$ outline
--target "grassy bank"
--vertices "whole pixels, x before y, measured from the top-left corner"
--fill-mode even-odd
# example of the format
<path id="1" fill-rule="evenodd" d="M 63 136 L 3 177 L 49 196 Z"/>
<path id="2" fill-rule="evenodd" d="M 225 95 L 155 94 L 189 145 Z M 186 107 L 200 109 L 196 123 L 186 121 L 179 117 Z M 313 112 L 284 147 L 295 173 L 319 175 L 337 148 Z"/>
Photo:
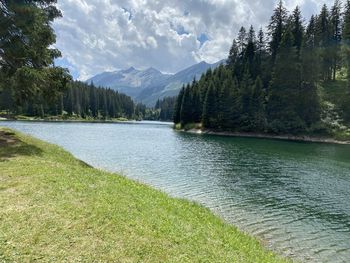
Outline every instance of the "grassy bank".
<path id="1" fill-rule="evenodd" d="M 285 262 L 283 260 L 263 248 L 259 242 L 225 223 L 203 207 L 187 201 L 170 198 L 165 194 L 146 186 L 117 175 L 91 168 L 62 149 L 58 147 L 6 129 L 0 129 L 0 262 L 26 262 L 36 260 L 50 262 L 75 261 L 90 262 L 103 261 L 126 262 Z"/>

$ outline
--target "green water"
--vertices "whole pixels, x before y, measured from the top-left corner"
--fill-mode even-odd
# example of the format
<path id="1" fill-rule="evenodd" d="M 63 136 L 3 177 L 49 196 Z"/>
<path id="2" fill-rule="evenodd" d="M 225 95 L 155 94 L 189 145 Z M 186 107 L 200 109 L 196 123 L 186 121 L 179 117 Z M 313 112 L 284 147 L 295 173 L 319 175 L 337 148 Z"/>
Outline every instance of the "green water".
<path id="1" fill-rule="evenodd" d="M 151 123 L 129 124 L 87 124 L 8 122 L 1 122 L 0 126 L 8 126 L 62 146 L 79 158 L 95 166 L 112 171 L 120 172 L 129 177 L 151 185 L 168 193 L 173 196 L 185 198 L 201 203 L 229 222 L 262 240 L 264 244 L 277 252 L 304 262 L 350 262 L 350 146 L 312 143 L 303 143 L 251 138 L 232 138 L 186 134 L 173 131 L 170 126 Z"/>

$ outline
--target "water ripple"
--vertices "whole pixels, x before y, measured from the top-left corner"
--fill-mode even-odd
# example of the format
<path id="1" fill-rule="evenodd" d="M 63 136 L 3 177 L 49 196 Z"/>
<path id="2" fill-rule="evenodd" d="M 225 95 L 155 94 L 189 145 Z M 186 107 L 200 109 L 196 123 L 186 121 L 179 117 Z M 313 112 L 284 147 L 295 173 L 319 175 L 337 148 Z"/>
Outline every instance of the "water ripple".
<path id="1" fill-rule="evenodd" d="M 175 132 L 168 125 L 94 124 L 28 123 L 24 122 L 5 122 L 0 124 L 12 127 L 53 143 L 59 144 L 79 158 L 95 166 L 124 174 L 129 177 L 154 186 L 176 197 L 186 198 L 203 204 L 227 221 L 256 236 L 275 251 L 304 262 L 350 262 L 350 146 L 288 142 L 264 139 L 240 138 L 227 138 L 211 136 L 200 136 Z"/>

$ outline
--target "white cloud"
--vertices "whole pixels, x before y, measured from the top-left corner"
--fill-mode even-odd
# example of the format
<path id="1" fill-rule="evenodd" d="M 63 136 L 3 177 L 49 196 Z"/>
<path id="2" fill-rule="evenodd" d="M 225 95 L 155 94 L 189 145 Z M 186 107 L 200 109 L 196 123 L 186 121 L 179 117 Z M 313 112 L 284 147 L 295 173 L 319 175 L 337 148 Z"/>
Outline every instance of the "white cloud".
<path id="1" fill-rule="evenodd" d="M 251 23 L 257 28 L 265 25 L 271 15 L 275 0 L 177 0 L 60 0 L 58 6 L 63 12 L 64 17 L 53 24 L 57 35 L 57 46 L 62 52 L 65 60 L 80 72 L 80 79 L 85 79 L 102 71 L 131 67 L 144 68 L 152 66 L 166 72 L 175 72 L 202 60 L 210 62 L 215 62 L 226 57 L 230 46 L 241 25 L 248 27 Z M 323 3 L 316 0 L 286 0 L 286 5 L 289 9 L 299 4 L 307 17 L 318 10 Z M 206 42 L 199 41 L 201 35 L 205 35 Z M 328 0 L 327 5 L 334 1 Z"/>
<path id="2" fill-rule="evenodd" d="M 149 36 L 146 41 L 148 45 L 152 48 L 154 48 L 154 49 L 158 47 L 158 46 L 157 42 L 155 38 L 151 36 Z"/>

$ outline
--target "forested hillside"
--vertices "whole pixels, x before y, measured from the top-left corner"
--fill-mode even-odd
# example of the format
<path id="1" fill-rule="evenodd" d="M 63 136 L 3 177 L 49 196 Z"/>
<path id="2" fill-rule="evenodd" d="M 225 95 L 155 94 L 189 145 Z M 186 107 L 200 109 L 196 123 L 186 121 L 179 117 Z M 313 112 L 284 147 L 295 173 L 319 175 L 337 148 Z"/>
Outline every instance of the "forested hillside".
<path id="1" fill-rule="evenodd" d="M 155 110 L 159 112 L 158 120 L 163 121 L 172 121 L 174 113 L 174 109 L 177 98 L 175 97 L 165 97 L 165 98 L 161 100 L 159 98 L 155 106 Z"/>
<path id="2" fill-rule="evenodd" d="M 110 119 L 117 118 L 138 119 L 142 119 L 146 112 L 146 107 L 140 103 L 136 105 L 130 97 L 113 90 L 104 88 L 97 87 L 78 81 L 74 81 L 69 84 L 68 89 L 53 102 L 38 98 L 34 98 L 27 100 L 22 104 L 20 106 L 15 103 L 11 88 L 4 89 L 2 93 L 0 93 L 0 109 L 5 109 L 9 112 L 28 116 L 39 116 L 42 118 L 49 116 L 60 116 L 64 118 L 77 118 Z"/>
<path id="3" fill-rule="evenodd" d="M 230 50 L 227 63 L 214 70 L 209 70 L 197 81 L 182 88 L 176 103 L 174 118 L 174 123 L 180 123 L 183 128 L 190 123 L 202 123 L 202 127 L 209 129 L 242 132 L 254 132 L 283 134 L 320 133 L 348 132 L 346 126 L 350 121 L 350 72 L 350 0 L 343 7 L 340 1 L 336 0 L 330 10 L 325 4 L 320 13 L 311 17 L 306 25 L 298 6 L 290 14 L 286 9 L 281 1 L 277 4 L 265 33 L 262 28 L 257 32 L 252 26 L 248 29 L 242 27 Z M 338 95 L 334 97 L 336 91 Z"/>

